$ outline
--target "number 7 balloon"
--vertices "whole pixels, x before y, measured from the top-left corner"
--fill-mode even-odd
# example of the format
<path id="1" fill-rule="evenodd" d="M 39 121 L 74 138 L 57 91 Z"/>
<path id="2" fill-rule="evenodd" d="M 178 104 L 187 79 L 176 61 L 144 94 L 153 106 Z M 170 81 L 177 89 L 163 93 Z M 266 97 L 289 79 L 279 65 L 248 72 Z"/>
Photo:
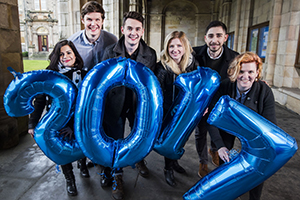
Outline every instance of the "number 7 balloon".
<path id="1" fill-rule="evenodd" d="M 213 200 L 217 199 L 230 200 L 238 197 L 258 185 L 271 176 L 277 171 L 294 155 L 298 148 L 296 140 L 278 127 L 257 113 L 227 96 L 222 96 L 213 109 L 207 121 L 208 123 L 226 131 L 227 132 L 236 136 L 240 139 L 242 146 L 241 152 L 231 161 L 220 166 L 204 177 L 198 182 L 187 192 L 183 196 L 184 199 L 198 199 Z"/>
<path id="2" fill-rule="evenodd" d="M 8 115 L 14 117 L 18 117 L 27 115 L 33 112 L 34 108 L 32 104 L 34 97 L 40 94 L 45 94 L 53 98 L 50 110 L 44 115 L 37 125 L 34 131 L 34 138 L 37 144 L 47 157 L 57 164 L 62 165 L 72 162 L 84 157 L 84 155 L 81 150 L 75 139 L 69 140 L 63 140 L 58 131 L 68 122 L 74 111 L 74 107 L 77 93 L 77 89 L 70 79 L 60 73 L 50 70 L 40 70 L 27 72 L 22 74 L 14 71 L 12 68 L 8 68 L 15 77 L 9 85 L 4 95 L 4 106 Z"/>

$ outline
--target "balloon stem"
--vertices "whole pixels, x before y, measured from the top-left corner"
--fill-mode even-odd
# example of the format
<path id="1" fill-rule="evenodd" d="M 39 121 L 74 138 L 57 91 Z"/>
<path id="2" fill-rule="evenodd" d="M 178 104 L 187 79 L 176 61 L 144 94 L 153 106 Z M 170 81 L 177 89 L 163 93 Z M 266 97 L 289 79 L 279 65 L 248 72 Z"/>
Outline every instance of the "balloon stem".
<path id="1" fill-rule="evenodd" d="M 16 78 L 21 78 L 22 74 L 18 72 L 17 72 L 11 67 L 7 67 L 8 70 L 12 73 L 15 78 L 18 77 Z"/>

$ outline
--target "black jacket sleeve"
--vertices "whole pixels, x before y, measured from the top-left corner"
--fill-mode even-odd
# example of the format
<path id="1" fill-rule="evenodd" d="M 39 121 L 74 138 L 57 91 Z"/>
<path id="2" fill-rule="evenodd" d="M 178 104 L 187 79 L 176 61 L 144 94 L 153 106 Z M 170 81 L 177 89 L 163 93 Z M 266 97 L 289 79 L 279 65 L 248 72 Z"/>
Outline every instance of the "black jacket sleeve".
<path id="1" fill-rule="evenodd" d="M 44 94 L 36 96 L 36 97 L 34 101 L 34 111 L 29 116 L 28 129 L 34 129 L 38 123 L 41 117 L 43 112 L 46 105 L 46 95 Z"/>

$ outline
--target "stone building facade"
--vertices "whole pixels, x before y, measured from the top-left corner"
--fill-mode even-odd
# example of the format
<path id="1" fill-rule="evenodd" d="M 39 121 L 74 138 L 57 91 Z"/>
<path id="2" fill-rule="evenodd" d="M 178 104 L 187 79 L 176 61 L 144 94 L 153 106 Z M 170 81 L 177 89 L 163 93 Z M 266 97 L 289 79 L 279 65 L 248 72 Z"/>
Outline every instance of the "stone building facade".
<path id="1" fill-rule="evenodd" d="M 121 36 L 120 28 L 122 24 L 123 13 L 132 10 L 140 12 L 145 16 L 145 32 L 143 37 L 146 42 L 156 50 L 158 58 L 166 35 L 173 30 L 181 30 L 185 32 L 193 46 L 204 45 L 205 27 L 213 20 L 222 20 L 228 27 L 229 38 L 227 45 L 238 52 L 253 51 L 259 54 L 264 59 L 263 70 L 263 78 L 272 88 L 277 102 L 300 114 L 300 78 L 299 74 L 300 66 L 300 0 L 294 0 L 98 0 L 103 6 L 106 12 L 103 28 L 117 36 Z M 0 27 L 1 47 L 0 51 L 1 77 L 4 76 L 1 83 L 1 100 L 5 90 L 12 77 L 4 75 L 6 66 L 13 64 L 22 72 L 21 44 L 23 51 L 28 51 L 30 56 L 47 54 L 51 51 L 56 42 L 69 36 L 83 28 L 80 19 L 80 9 L 87 0 L 17 0 L 10 1 L 0 0 L 0 10 L 1 16 Z M 0 104 L 1 118 L 8 118 L 3 110 L 3 104 Z M 14 17 L 19 16 L 20 22 Z M 15 56 L 13 60 L 9 58 Z"/>

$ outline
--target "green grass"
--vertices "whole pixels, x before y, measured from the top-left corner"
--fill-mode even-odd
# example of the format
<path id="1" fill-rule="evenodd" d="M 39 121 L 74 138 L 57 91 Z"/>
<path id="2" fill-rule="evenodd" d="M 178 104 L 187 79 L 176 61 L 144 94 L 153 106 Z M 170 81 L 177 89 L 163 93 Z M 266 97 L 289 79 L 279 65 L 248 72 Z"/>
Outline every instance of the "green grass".
<path id="1" fill-rule="evenodd" d="M 45 69 L 49 64 L 50 63 L 46 60 L 23 60 L 24 72 L 35 70 Z"/>

